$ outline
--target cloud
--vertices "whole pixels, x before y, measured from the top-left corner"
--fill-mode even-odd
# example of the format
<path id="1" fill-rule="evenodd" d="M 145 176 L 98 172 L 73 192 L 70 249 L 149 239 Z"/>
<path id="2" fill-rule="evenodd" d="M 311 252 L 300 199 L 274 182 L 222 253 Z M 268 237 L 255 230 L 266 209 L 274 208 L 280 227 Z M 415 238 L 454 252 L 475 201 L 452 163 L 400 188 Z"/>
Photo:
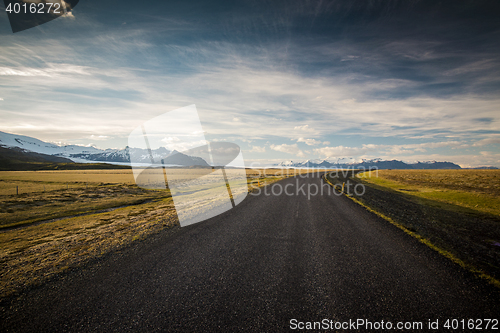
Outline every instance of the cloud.
<path id="1" fill-rule="evenodd" d="M 62 17 L 71 19 L 75 19 L 75 16 L 74 16 L 72 11 L 69 11 L 64 14 L 60 16 Z"/>
<path id="2" fill-rule="evenodd" d="M 252 149 L 248 151 L 250 152 L 263 153 L 265 153 L 266 151 L 265 147 L 253 146 L 252 145 Z"/>
<path id="3" fill-rule="evenodd" d="M 473 144 L 471 145 L 474 147 L 481 147 L 486 145 L 495 144 L 500 144 L 500 136 L 494 136 L 496 137 L 492 137 L 484 139 L 477 141 Z"/>
<path id="4" fill-rule="evenodd" d="M 0 97 L 0 101 L 3 101 L 4 99 Z"/>
<path id="5" fill-rule="evenodd" d="M 110 136 L 100 135 L 91 135 L 89 138 L 92 140 L 107 140 L 109 137 Z"/>
<path id="6" fill-rule="evenodd" d="M 171 143 L 166 143 L 165 146 L 168 150 L 176 150 L 180 152 L 202 146 L 206 144 L 206 140 L 199 140 L 195 141 L 185 141 L 177 142 L 179 141 L 174 141 Z M 157 147 L 155 148 L 159 147 L 161 146 L 155 146 Z"/>
<path id="7" fill-rule="evenodd" d="M 429 149 L 433 149 L 447 147 L 459 147 L 465 144 L 460 141 L 445 141 L 443 142 L 431 142 L 415 144 L 388 145 L 363 145 L 363 147 L 368 148 L 374 150 L 378 150 L 382 152 L 389 152 L 393 154 L 410 153 L 421 152 L 425 152 Z"/>
<path id="8" fill-rule="evenodd" d="M 312 139 L 308 139 L 300 138 L 296 141 L 298 142 L 302 142 L 309 146 L 318 145 L 322 143 L 323 142 L 318 140 Z"/>
<path id="9" fill-rule="evenodd" d="M 346 57 L 341 59 L 340 61 L 344 62 L 345 61 L 353 61 L 359 58 L 359 56 L 347 55 Z"/>
<path id="10" fill-rule="evenodd" d="M 498 65 L 495 60 L 491 59 L 482 59 L 484 60 L 477 61 L 460 66 L 450 70 L 444 72 L 443 75 L 450 76 L 461 75 L 471 73 L 475 73 L 490 70 L 495 70 Z"/>
<path id="11" fill-rule="evenodd" d="M 0 67 L 0 75 L 3 76 L 49 76 L 47 73 L 41 70 L 26 68 L 18 68 L 20 69 L 14 68 Z"/>
<path id="12" fill-rule="evenodd" d="M 296 126 L 295 125 L 294 130 L 299 131 L 314 133 L 317 132 L 314 129 L 309 127 L 309 125 L 305 125 L 301 126 Z"/>
<path id="13" fill-rule="evenodd" d="M 163 142 L 167 144 L 171 144 L 177 142 L 181 142 L 181 139 L 177 137 L 166 137 L 162 139 L 161 138 L 161 142 Z"/>
<path id="14" fill-rule="evenodd" d="M 413 154 L 417 152 L 426 152 L 427 149 L 433 149 L 447 147 L 459 147 L 463 145 L 463 142 L 457 141 L 448 141 L 444 142 L 433 142 L 414 144 L 391 145 L 381 144 L 363 144 L 362 147 L 347 147 L 340 145 L 341 146 L 317 148 L 312 151 L 321 156 L 321 158 L 338 157 L 354 157 L 364 155 L 370 153 L 375 157 L 379 157 L 383 155 Z"/>
<path id="15" fill-rule="evenodd" d="M 277 137 L 295 139 L 313 135 L 316 141 L 328 134 L 398 137 L 412 137 L 425 135 L 431 138 L 447 133 L 455 133 L 463 137 L 472 136 L 474 131 L 497 128 L 500 121 L 498 111 L 499 98 L 478 96 L 471 94 L 448 98 L 414 96 L 402 98 L 380 99 L 372 97 L 377 92 L 382 95 L 405 86 L 414 88 L 415 83 L 409 80 L 382 79 L 377 81 L 355 73 L 335 75 L 335 79 L 321 76 L 306 76 L 273 65 L 273 61 L 265 62 L 260 61 L 257 48 L 245 50 L 228 43 L 200 43 L 199 47 L 171 45 L 170 57 L 191 69 L 188 73 L 173 73 L 166 76 L 160 72 L 108 65 L 120 59 L 103 59 L 94 63 L 88 63 L 72 49 L 55 41 L 50 43 L 55 52 L 50 54 L 48 48 L 35 45 L 28 50 L 0 49 L 0 66 L 0 75 L 5 75 L 9 89 L 19 97 L 19 114 L 42 120 L 42 113 L 50 123 L 59 110 L 74 110 L 73 114 L 65 114 L 66 124 L 79 114 L 98 117 L 109 130 L 125 134 L 128 129 L 124 122 L 141 119 L 196 102 L 200 112 L 210 114 L 212 119 L 204 122 L 210 133 L 236 136 L 247 139 Z M 102 43 L 109 43 L 113 53 L 130 54 L 133 48 L 126 42 L 129 32 L 118 36 L 114 35 L 103 37 Z M 45 63 L 37 68 L 25 66 L 38 54 L 43 55 L 43 59 L 55 59 L 61 53 L 78 61 L 79 65 Z M 134 49 L 144 49 L 148 56 L 153 53 L 152 46 L 143 43 L 147 39 L 138 32 L 138 36 L 128 38 L 134 41 Z M 34 79 L 23 83 L 27 89 L 21 92 L 13 88 L 19 85 L 20 76 L 29 76 Z M 117 111 L 125 115 L 119 122 L 113 118 Z M 493 119 L 487 123 L 470 120 L 478 118 Z M 269 58 L 280 57 L 269 49 Z M 110 93 L 110 84 L 117 91 L 123 94 Z M 18 64 L 6 66 L 13 58 Z M 140 101 L 129 100 L 135 96 L 140 97 Z M 246 120 L 235 123 L 231 119 Z M 58 96 L 50 101 L 47 96 Z M 59 126 L 63 132 L 68 127 Z M 203 59 L 210 59 L 208 66 Z M 158 59 L 146 59 L 151 63 Z M 107 64 L 101 69 L 103 60 Z M 250 55 L 240 55 L 244 51 Z M 81 75 L 87 75 L 83 81 Z"/>
<path id="16" fill-rule="evenodd" d="M 298 148 L 297 144 L 293 144 L 289 145 L 287 144 L 275 145 L 273 144 L 269 147 L 273 150 L 290 154 L 295 155 L 299 157 L 305 157 L 305 155 L 303 151 Z"/>
<path id="17" fill-rule="evenodd" d="M 43 68 L 23 67 L 24 66 L 16 67 L 0 67 L 0 76 L 38 76 L 53 77 L 57 75 L 67 74 L 71 74 L 90 75 L 88 71 L 88 67 L 74 65 L 68 64 L 47 64 L 49 65 Z"/>
<path id="18" fill-rule="evenodd" d="M 334 147 L 329 147 L 317 148 L 312 151 L 321 156 L 321 158 L 344 157 L 348 157 L 359 156 L 365 154 L 370 149 L 366 148 L 347 147 L 341 146 Z"/>

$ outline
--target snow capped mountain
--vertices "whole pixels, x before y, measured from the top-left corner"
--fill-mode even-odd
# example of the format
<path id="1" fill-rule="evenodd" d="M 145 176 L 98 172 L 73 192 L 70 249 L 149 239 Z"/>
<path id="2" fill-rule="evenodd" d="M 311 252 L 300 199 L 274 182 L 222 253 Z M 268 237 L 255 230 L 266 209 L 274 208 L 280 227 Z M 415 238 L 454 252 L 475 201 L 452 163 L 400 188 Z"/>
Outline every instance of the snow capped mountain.
<path id="1" fill-rule="evenodd" d="M 295 166 L 296 163 L 291 160 L 287 161 L 281 162 L 275 165 L 279 166 L 286 167 L 291 167 Z"/>
<path id="2" fill-rule="evenodd" d="M 312 168 L 352 168 L 359 169 L 357 168 L 366 169 L 372 168 L 385 169 L 460 169 L 460 166 L 450 162 L 438 162 L 434 161 L 426 162 L 420 162 L 409 164 L 402 161 L 394 160 L 382 160 L 378 158 L 369 160 L 363 159 L 358 162 L 353 157 L 344 157 L 340 158 L 330 158 L 323 160 L 308 160 L 300 162 L 286 161 L 275 165 L 281 167 Z"/>
<path id="3" fill-rule="evenodd" d="M 75 162 L 112 162 L 129 163 L 131 159 L 136 163 L 151 163 L 151 157 L 148 150 L 135 148 L 115 149 L 108 149 L 104 150 L 93 147 L 70 145 L 60 146 L 42 141 L 38 139 L 26 136 L 0 132 L 0 146 L 7 148 L 19 148 L 23 150 L 50 155 L 68 158 Z M 162 147 L 151 151 L 154 159 L 159 160 L 169 155 L 171 152 Z"/>
<path id="4" fill-rule="evenodd" d="M 331 157 L 324 160 L 325 161 L 334 164 L 349 164 L 357 162 L 355 161 L 357 160 L 351 157 Z"/>
<path id="5" fill-rule="evenodd" d="M 103 151 L 94 147 L 90 147 L 74 145 L 59 146 L 54 144 L 45 142 L 31 137 L 0 132 L 0 146 L 9 147 L 16 147 L 33 152 L 52 155 L 68 157 L 73 154 L 91 154 Z"/>
<path id="6" fill-rule="evenodd" d="M 99 149 L 95 147 L 90 147 L 74 145 L 70 145 L 60 146 L 42 141 L 31 137 L 0 132 L 0 147 L 14 149 L 29 152 L 39 153 L 49 155 L 66 158 L 78 163 L 95 162 L 103 162 L 120 164 L 127 163 L 141 164 L 162 163 L 173 165 L 192 166 L 208 166 L 208 163 L 200 157 L 191 156 L 175 151 L 171 151 L 163 147 L 151 150 L 127 147 L 123 149 Z"/>

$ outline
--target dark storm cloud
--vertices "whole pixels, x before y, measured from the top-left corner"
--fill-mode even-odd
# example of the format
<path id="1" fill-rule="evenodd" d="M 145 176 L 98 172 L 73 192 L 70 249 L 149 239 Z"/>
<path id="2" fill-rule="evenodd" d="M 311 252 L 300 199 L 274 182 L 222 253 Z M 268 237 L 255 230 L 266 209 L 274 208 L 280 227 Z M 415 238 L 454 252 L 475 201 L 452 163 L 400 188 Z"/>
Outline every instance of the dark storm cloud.
<path id="1" fill-rule="evenodd" d="M 209 63 L 218 61 L 217 57 L 203 52 L 200 43 L 216 45 L 227 43 L 234 46 L 238 55 L 267 61 L 271 58 L 275 65 L 297 70 L 304 76 L 335 76 L 339 74 L 352 75 L 352 80 L 372 81 L 387 80 L 407 80 L 415 84 L 398 87 L 378 94 L 379 98 L 405 98 L 416 95 L 445 96 L 468 93 L 495 93 L 499 90 L 500 28 L 500 1 L 492 1 L 376 0 L 334 1 L 282 1 L 157 2 L 153 5 L 137 6 L 136 2 L 120 3 L 121 8 L 133 8 L 136 23 L 144 24 L 144 20 L 136 19 L 142 15 L 157 32 L 152 31 L 149 37 L 156 43 L 172 44 L 192 47 L 193 53 L 176 59 L 170 57 L 169 62 L 178 61 L 179 65 L 192 63 L 193 58 Z M 125 19 L 127 10 L 120 19 Z M 175 21 L 182 17 L 183 22 Z"/>

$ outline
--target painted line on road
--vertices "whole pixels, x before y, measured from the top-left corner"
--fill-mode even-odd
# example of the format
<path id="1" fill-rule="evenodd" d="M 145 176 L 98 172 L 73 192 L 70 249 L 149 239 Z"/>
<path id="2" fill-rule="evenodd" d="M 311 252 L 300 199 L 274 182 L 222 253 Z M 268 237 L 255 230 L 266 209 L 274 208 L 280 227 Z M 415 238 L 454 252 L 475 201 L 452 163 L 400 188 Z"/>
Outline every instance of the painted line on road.
<path id="1" fill-rule="evenodd" d="M 499 288 L 500 288 L 500 281 L 486 273 L 469 264 L 458 258 L 448 251 L 442 249 L 434 244 L 429 240 L 408 229 L 401 224 L 395 221 L 391 218 L 381 213 L 370 207 L 354 197 L 342 192 L 343 195 L 359 205 L 363 207 L 370 212 L 382 218 L 398 228 L 427 246 L 460 266 L 465 269 L 479 277 L 486 280 L 491 284 Z M 335 189 L 338 188 L 333 184 L 327 179 L 326 174 L 322 176 L 322 179 Z"/>

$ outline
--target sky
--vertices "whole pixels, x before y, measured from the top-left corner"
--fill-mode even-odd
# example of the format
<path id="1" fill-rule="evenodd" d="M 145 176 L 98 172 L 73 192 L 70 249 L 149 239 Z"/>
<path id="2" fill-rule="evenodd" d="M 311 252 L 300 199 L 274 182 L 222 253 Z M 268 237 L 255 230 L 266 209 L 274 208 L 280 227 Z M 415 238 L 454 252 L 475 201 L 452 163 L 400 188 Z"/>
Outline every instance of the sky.
<path id="1" fill-rule="evenodd" d="M 247 164 L 272 163 L 289 160 L 352 158 L 357 159 L 396 159 L 408 162 L 433 160 L 455 162 L 463 167 L 500 166 L 500 2 L 496 0 L 438 1 L 394 0 L 292 1 L 175 1 L 81 0 L 71 13 L 31 29 L 13 33 L 6 12 L 0 13 L 0 131 L 24 135 L 59 144 L 92 145 L 101 148 L 125 148 L 129 133 L 143 123 L 166 112 L 195 104 L 208 140 L 233 142 L 240 146 Z M 173 145 L 177 140 L 167 136 Z"/>

